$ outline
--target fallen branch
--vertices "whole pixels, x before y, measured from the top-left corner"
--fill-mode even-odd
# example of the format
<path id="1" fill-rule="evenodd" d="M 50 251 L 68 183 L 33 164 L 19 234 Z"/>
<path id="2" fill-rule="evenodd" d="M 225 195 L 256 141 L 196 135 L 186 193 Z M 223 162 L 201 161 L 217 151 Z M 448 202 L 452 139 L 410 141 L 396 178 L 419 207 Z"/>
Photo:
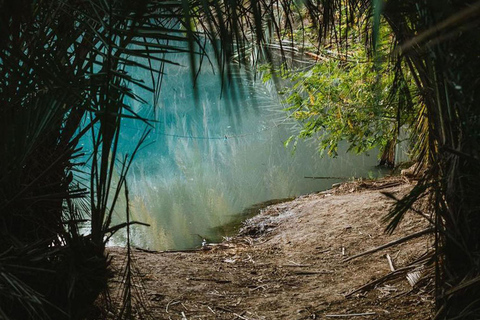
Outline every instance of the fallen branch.
<path id="1" fill-rule="evenodd" d="M 191 278 L 187 277 L 186 280 L 195 281 L 208 281 L 222 284 L 223 283 L 230 283 L 233 281 L 227 280 L 218 279 L 202 278 Z"/>
<path id="2" fill-rule="evenodd" d="M 292 274 L 299 275 L 308 275 L 325 274 L 330 274 L 334 273 L 333 271 L 329 271 L 325 270 L 326 271 L 302 271 L 292 272 Z"/>
<path id="3" fill-rule="evenodd" d="M 138 251 L 149 253 L 155 254 L 159 253 L 159 251 L 146 249 L 139 247 L 134 246 L 133 248 Z"/>
<path id="4" fill-rule="evenodd" d="M 417 232 L 396 240 L 390 242 L 383 245 L 379 246 L 358 254 L 350 257 L 343 260 L 345 262 L 355 259 L 359 257 L 373 253 L 387 248 L 407 241 L 433 232 L 435 228 L 428 228 L 421 231 Z"/>
<path id="5" fill-rule="evenodd" d="M 374 312 L 368 312 L 364 313 L 360 313 L 344 314 L 328 314 L 324 316 L 326 317 L 350 317 L 361 316 L 365 316 L 376 315 L 376 313 Z"/>
<path id="6" fill-rule="evenodd" d="M 369 186 L 369 189 L 375 190 L 379 190 L 388 188 L 398 186 L 404 184 L 404 182 L 402 181 L 393 181 L 395 182 L 390 182 L 378 185 L 375 185 Z"/>
<path id="7" fill-rule="evenodd" d="M 358 292 L 367 290 L 368 289 L 377 285 L 378 284 L 397 277 L 414 268 L 418 267 L 418 265 L 408 265 L 410 266 L 403 267 L 391 272 L 384 276 L 378 279 L 371 281 L 364 285 L 345 295 L 346 299 L 347 298 Z"/>
<path id="8" fill-rule="evenodd" d="M 385 300 L 386 301 L 392 300 L 400 297 L 403 296 L 407 295 L 413 292 L 414 290 L 414 288 L 411 289 L 400 293 L 390 297 Z"/>

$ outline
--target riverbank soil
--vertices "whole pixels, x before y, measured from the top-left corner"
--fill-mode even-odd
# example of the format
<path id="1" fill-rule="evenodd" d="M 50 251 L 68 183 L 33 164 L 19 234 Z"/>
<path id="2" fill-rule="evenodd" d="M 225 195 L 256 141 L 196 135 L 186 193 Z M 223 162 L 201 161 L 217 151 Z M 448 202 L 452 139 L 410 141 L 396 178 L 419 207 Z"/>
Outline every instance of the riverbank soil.
<path id="1" fill-rule="evenodd" d="M 155 319 L 400 319 L 430 319 L 433 306 L 433 281 L 427 277 L 412 288 L 401 269 L 430 250 L 433 242 L 431 236 L 425 235 L 395 246 L 345 262 L 346 258 L 427 228 L 428 224 L 419 214 L 409 211 L 398 229 L 391 235 L 384 234 L 385 224 L 382 220 L 395 201 L 381 193 L 387 192 L 399 197 L 407 193 L 414 185 L 402 178 L 387 178 L 382 180 L 345 183 L 332 190 L 300 197 L 292 201 L 267 207 L 260 215 L 246 221 L 239 235 L 220 244 L 206 245 L 203 249 L 189 252 L 162 252 L 156 253 L 134 250 L 135 267 L 141 280 L 144 300 L 151 317 Z M 121 280 L 120 273 L 124 249 L 112 249 L 110 254 L 118 277 L 112 282 L 114 292 Z M 391 273 L 391 268 L 401 271 L 386 281 L 371 286 L 365 291 L 353 292 L 367 283 Z"/>

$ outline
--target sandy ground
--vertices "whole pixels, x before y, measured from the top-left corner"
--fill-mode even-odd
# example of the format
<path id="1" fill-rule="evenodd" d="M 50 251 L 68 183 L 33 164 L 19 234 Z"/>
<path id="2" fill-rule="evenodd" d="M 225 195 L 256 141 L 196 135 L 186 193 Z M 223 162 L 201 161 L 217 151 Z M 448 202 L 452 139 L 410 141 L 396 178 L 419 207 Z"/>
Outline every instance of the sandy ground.
<path id="1" fill-rule="evenodd" d="M 246 221 L 239 235 L 220 244 L 210 244 L 199 250 L 184 252 L 147 252 L 134 250 L 135 265 L 138 275 L 135 289 L 143 292 L 143 301 L 151 318 L 156 319 L 381 319 L 429 319 L 433 308 L 432 291 L 432 281 L 427 278 L 412 287 L 406 279 L 407 272 L 401 272 L 402 268 L 420 257 L 431 248 L 432 240 L 429 236 L 422 236 L 399 245 L 346 262 L 346 258 L 427 228 L 429 224 L 417 214 L 409 212 L 398 230 L 392 235 L 387 235 L 383 232 L 385 225 L 382 220 L 394 201 L 386 197 L 382 192 L 389 192 L 399 197 L 409 191 L 413 185 L 399 178 L 390 178 L 379 181 L 347 183 L 328 191 L 302 196 L 292 201 L 267 207 L 260 215 Z M 115 290 L 122 281 L 120 275 L 124 249 L 112 249 L 110 253 L 117 276 L 111 284 Z M 392 272 L 386 254 L 389 254 L 395 270 L 401 269 L 393 274 L 389 281 L 370 286 L 367 290 L 353 291 Z M 144 313 L 140 318 L 148 318 Z"/>

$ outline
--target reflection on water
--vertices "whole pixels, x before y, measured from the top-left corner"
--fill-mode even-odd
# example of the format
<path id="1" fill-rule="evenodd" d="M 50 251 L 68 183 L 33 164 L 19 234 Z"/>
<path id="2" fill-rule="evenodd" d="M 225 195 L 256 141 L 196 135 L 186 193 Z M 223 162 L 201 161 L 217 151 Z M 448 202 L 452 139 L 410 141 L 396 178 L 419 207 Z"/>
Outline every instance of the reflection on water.
<path id="1" fill-rule="evenodd" d="M 136 111 L 148 117 L 158 120 L 145 146 L 135 159 L 128 177 L 132 219 L 148 223 L 150 227 L 134 227 L 133 242 L 137 246 L 156 250 L 190 248 L 200 245 L 204 238 L 211 241 L 221 239 L 222 226 L 234 220 L 236 215 L 252 205 L 271 199 L 285 198 L 327 188 L 340 180 L 321 180 L 305 179 L 304 176 L 331 176 L 350 177 L 379 176 L 376 156 L 358 156 L 341 153 L 336 159 L 320 158 L 313 145 L 300 144 L 294 154 L 282 144 L 291 133 L 292 124 L 284 120 L 285 116 L 278 98 L 260 82 L 255 82 L 241 71 L 236 72 L 237 84 L 221 91 L 221 80 L 207 67 L 199 77 L 197 91 L 199 100 L 195 101 L 188 68 L 169 66 L 163 83 L 160 100 L 160 108 L 153 114 L 151 106 L 135 104 Z M 121 149 L 125 152 L 131 152 L 145 127 L 141 122 L 125 121 L 122 130 Z M 118 222 L 124 219 L 124 199 L 118 209 Z M 119 243 L 125 235 L 119 235 L 113 243 Z M 138 76 L 148 79 L 147 74 Z"/>

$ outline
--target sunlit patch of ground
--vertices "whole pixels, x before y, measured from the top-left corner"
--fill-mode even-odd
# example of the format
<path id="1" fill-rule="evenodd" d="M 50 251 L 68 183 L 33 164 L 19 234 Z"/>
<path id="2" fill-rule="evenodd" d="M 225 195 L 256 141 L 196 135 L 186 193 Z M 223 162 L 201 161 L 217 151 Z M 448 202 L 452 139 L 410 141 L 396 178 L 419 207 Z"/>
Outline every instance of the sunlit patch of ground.
<path id="1" fill-rule="evenodd" d="M 423 236 L 369 255 L 345 262 L 345 258 L 427 228 L 427 223 L 417 214 L 409 213 L 397 231 L 392 235 L 385 235 L 382 219 L 394 202 L 380 192 L 388 192 L 400 197 L 412 188 L 411 184 L 399 178 L 388 178 L 375 182 L 358 182 L 344 184 L 332 190 L 300 197 L 292 201 L 273 205 L 263 210 L 261 214 L 247 221 L 239 235 L 221 244 L 207 245 L 204 249 L 187 252 L 166 252 L 152 253 L 135 250 L 135 264 L 143 283 L 144 300 L 151 317 L 155 319 L 390 319 L 429 319 L 433 306 L 431 291 L 432 285 L 427 278 L 412 288 L 406 278 L 406 273 L 392 276 L 391 280 L 370 286 L 367 291 L 351 292 L 372 281 L 392 272 L 386 256 L 388 254 L 396 271 L 418 258 L 430 248 L 432 241 L 428 236 Z M 120 271 L 124 249 L 110 249 L 114 267 Z M 118 277 L 111 283 L 115 291 L 121 281 Z"/>

